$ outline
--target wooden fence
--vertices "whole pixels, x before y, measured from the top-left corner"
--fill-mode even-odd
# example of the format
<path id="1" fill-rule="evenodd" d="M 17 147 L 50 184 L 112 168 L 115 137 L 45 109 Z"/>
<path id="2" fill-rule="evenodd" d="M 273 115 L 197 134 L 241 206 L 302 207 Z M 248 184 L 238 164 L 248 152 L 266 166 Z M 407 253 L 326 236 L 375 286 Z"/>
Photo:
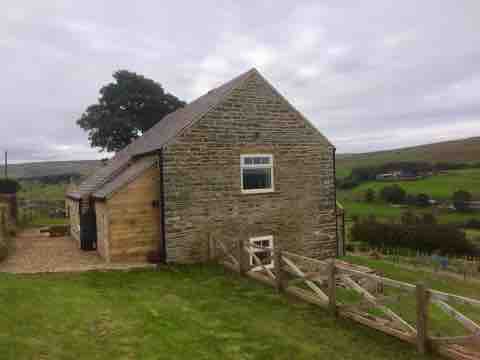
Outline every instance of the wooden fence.
<path id="1" fill-rule="evenodd" d="M 480 257 L 476 256 L 463 256 L 447 255 L 443 256 L 405 249 L 385 248 L 369 248 L 367 252 L 381 256 L 384 260 L 415 267 L 424 267 L 436 272 L 441 271 L 445 271 L 463 276 L 465 280 L 468 278 L 480 279 Z"/>
<path id="2" fill-rule="evenodd" d="M 210 245 L 217 260 L 229 269 L 250 277 L 274 287 L 279 291 L 292 295 L 305 301 L 326 308 L 334 316 L 347 318 L 417 346 L 418 351 L 422 353 L 433 352 L 444 355 L 449 358 L 467 360 L 480 359 L 480 326 L 474 321 L 458 310 L 453 306 L 472 307 L 474 314 L 480 307 L 480 300 L 473 299 L 429 289 L 422 283 L 415 285 L 383 277 L 368 268 L 333 259 L 319 260 L 284 251 L 278 248 L 265 248 L 241 241 L 234 244 L 229 244 L 216 240 Z M 462 334 L 442 336 L 440 329 L 433 328 L 435 324 L 430 318 L 432 311 L 443 312 L 462 330 Z"/>

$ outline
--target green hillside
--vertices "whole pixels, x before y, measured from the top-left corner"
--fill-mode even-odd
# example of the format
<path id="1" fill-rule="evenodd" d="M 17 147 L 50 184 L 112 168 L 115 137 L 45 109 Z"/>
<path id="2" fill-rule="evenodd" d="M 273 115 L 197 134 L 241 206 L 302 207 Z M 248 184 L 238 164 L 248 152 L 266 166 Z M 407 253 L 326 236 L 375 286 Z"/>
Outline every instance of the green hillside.
<path id="1" fill-rule="evenodd" d="M 475 198 L 480 199 L 480 169 L 468 169 L 462 170 L 449 171 L 448 174 L 434 176 L 415 181 L 371 181 L 363 183 L 351 190 L 351 194 L 361 196 L 366 190 L 370 188 L 374 190 L 378 193 L 382 188 L 388 185 L 397 184 L 401 186 L 407 193 L 415 194 L 424 193 L 428 194 L 435 199 L 451 199 L 454 192 L 458 190 L 465 190 L 471 192 Z"/>
<path id="2" fill-rule="evenodd" d="M 20 179 L 62 175 L 69 174 L 76 174 L 87 175 L 91 173 L 94 169 L 100 165 L 100 161 L 96 160 L 82 160 L 78 161 L 71 161 L 39 162 L 30 163 L 10 164 L 8 166 L 8 173 L 9 177 Z M 4 171 L 4 166 L 0 166 L 0 173 L 3 177 Z"/>
<path id="3" fill-rule="evenodd" d="M 480 162 L 480 137 L 473 137 L 470 138 L 429 144 L 392 150 L 355 154 L 338 154 L 336 158 L 337 177 L 343 177 L 348 176 L 353 167 L 375 165 L 381 165 L 382 163 L 402 161 L 423 161 L 435 163 L 440 162 Z"/>

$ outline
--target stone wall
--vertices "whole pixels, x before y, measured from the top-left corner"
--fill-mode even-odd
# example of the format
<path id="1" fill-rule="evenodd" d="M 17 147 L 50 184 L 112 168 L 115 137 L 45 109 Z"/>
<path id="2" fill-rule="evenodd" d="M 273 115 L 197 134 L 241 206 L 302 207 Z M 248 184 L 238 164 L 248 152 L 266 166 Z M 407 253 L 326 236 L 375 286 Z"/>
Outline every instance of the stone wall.
<path id="1" fill-rule="evenodd" d="M 9 248 L 8 240 L 10 227 L 9 224 L 11 223 L 10 210 L 8 204 L 0 203 L 0 261 L 4 260 L 7 257 Z"/>
<path id="2" fill-rule="evenodd" d="M 236 90 L 218 107 L 188 129 L 164 150 L 165 197 L 166 201 L 165 215 L 167 260 L 171 262 L 192 262 L 207 260 L 209 239 L 213 237 L 232 243 L 238 239 L 248 240 L 252 236 L 274 235 L 274 246 L 280 244 L 283 249 L 316 258 L 322 258 L 335 255 L 337 250 L 336 239 L 334 167 L 334 149 L 325 138 L 268 85 L 260 75 L 254 73 L 241 88 Z M 260 194 L 245 194 L 241 193 L 240 166 L 240 155 L 250 153 L 273 154 L 275 192 Z"/>

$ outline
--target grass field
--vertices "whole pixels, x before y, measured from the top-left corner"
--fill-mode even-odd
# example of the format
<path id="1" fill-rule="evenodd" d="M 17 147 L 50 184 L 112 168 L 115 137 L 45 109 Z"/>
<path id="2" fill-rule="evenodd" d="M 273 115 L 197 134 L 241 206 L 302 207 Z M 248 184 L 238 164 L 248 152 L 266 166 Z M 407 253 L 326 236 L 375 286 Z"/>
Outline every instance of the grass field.
<path id="1" fill-rule="evenodd" d="M 468 169 L 464 170 L 450 171 L 448 174 L 435 176 L 415 181 L 397 181 L 393 182 L 377 181 L 371 181 L 363 183 L 349 192 L 354 196 L 361 196 L 369 188 L 373 189 L 378 194 L 383 187 L 390 185 L 396 184 L 402 187 L 407 193 L 414 194 L 425 193 L 434 199 L 445 200 L 451 200 L 454 192 L 458 190 L 465 190 L 471 192 L 474 198 L 480 199 L 480 169 Z"/>
<path id="2" fill-rule="evenodd" d="M 395 339 L 346 320 L 336 320 L 321 309 L 277 294 L 274 290 L 248 279 L 232 274 L 225 275 L 223 270 L 215 266 L 177 266 L 156 271 L 112 272 L 26 276 L 0 275 L 0 344 L 2 359 L 218 359 L 353 359 L 357 360 L 398 359 L 431 359 L 417 354 L 414 348 Z"/>
<path id="3" fill-rule="evenodd" d="M 407 211 L 409 208 L 392 207 L 391 205 L 382 202 L 368 203 L 364 201 L 356 201 L 351 199 L 340 192 L 338 195 L 338 199 L 345 208 L 348 219 L 354 216 L 363 217 L 373 215 L 379 219 L 384 220 L 399 220 L 403 212 Z M 480 220 L 480 212 L 463 213 L 453 212 L 446 210 L 442 210 L 437 217 L 437 220 L 441 223 L 463 223 L 470 219 L 475 219 Z M 413 207 L 412 211 L 419 215 L 432 212 L 431 208 L 424 209 Z"/>
<path id="4" fill-rule="evenodd" d="M 21 199 L 50 201 L 55 200 L 65 200 L 65 190 L 68 184 L 42 184 L 37 182 L 27 181 L 20 181 L 21 189 L 17 196 Z"/>
<path id="5" fill-rule="evenodd" d="M 346 210 L 349 217 L 356 216 L 364 217 L 370 215 L 374 215 L 380 219 L 399 219 L 401 215 L 408 208 L 394 207 L 378 199 L 379 194 L 382 188 L 390 185 L 397 184 L 403 188 L 407 193 L 412 194 L 426 193 L 434 199 L 441 200 L 449 200 L 454 192 L 460 189 L 470 191 L 475 198 L 480 199 L 480 169 L 469 169 L 463 170 L 452 171 L 445 175 L 436 176 L 416 181 L 402 181 L 394 182 L 372 181 L 364 183 L 350 190 L 337 190 L 337 198 L 342 204 Z M 461 213 L 443 209 L 439 210 L 438 220 L 443 223 L 456 222 L 464 222 L 472 218 L 480 220 L 480 212 Z M 377 198 L 375 202 L 371 203 L 364 201 L 365 191 L 370 188 L 375 191 Z M 419 214 L 432 212 L 432 208 L 425 208 L 411 207 L 413 211 Z"/>

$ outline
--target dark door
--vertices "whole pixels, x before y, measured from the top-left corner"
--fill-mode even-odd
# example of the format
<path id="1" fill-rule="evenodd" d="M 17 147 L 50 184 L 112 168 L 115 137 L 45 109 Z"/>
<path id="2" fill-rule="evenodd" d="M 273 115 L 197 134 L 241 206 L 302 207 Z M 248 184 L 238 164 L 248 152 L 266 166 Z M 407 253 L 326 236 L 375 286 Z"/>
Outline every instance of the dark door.
<path id="1" fill-rule="evenodd" d="M 96 250 L 97 246 L 97 239 L 96 218 L 95 211 L 91 208 L 89 208 L 88 211 L 80 216 L 80 224 L 81 228 L 80 237 L 80 246 L 82 250 Z"/>

